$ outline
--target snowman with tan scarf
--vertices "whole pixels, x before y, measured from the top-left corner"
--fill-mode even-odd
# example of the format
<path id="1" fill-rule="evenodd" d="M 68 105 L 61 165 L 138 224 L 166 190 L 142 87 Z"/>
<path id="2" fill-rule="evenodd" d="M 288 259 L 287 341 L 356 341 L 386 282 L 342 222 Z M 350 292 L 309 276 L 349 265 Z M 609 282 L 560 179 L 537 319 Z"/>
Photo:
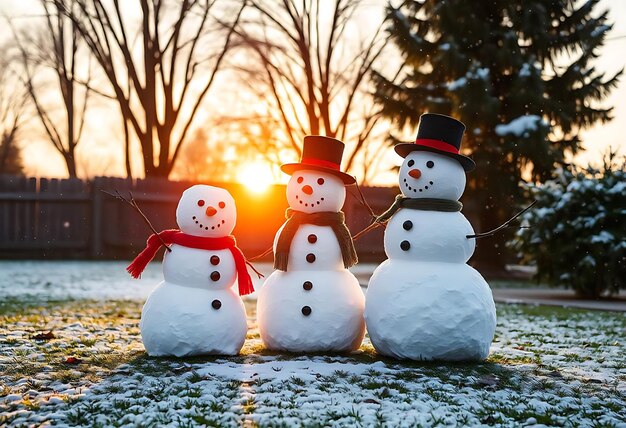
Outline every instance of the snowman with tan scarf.
<path id="1" fill-rule="evenodd" d="M 287 186 L 287 199 L 290 207 L 287 211 L 287 221 L 277 232 L 274 244 L 274 271 L 266 280 L 259 293 L 257 309 L 259 329 L 262 341 L 268 349 L 296 352 L 350 351 L 359 348 L 364 336 L 364 295 L 356 277 L 347 269 L 358 262 L 350 233 L 345 224 L 342 209 L 346 195 L 346 186 L 355 183 L 355 178 L 339 170 L 344 147 L 342 142 L 333 138 L 321 136 L 305 136 L 301 162 L 281 166 L 282 171 L 292 176 Z"/>

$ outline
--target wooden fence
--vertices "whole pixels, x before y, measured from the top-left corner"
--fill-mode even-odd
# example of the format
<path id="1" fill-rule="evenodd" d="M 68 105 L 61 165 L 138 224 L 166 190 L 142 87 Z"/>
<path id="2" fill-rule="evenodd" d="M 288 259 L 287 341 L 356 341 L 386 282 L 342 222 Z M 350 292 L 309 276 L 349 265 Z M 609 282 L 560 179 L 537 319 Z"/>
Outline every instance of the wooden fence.
<path id="1" fill-rule="evenodd" d="M 99 177 L 89 181 L 74 179 L 42 179 L 0 175 L 0 258 L 78 258 L 105 259 L 130 258 L 142 249 L 150 232 L 136 212 L 125 204 L 108 196 L 102 191 L 131 193 L 158 230 L 176 228 L 175 209 L 182 192 L 194 183 L 154 179 L 144 180 L 130 180 L 118 178 Z M 242 250 L 249 257 L 259 254 L 271 246 L 276 231 L 284 221 L 284 212 L 287 206 L 284 185 L 275 185 L 261 195 L 252 194 L 242 185 L 235 183 L 211 183 L 228 190 L 236 200 L 238 219 L 234 233 Z M 383 229 L 379 228 L 359 239 L 355 244 L 362 260 L 380 260 L 384 259 L 383 242 Z M 354 234 L 369 225 L 370 215 L 355 197 L 348 195 L 344 209 L 348 226 Z M 366 198 L 376 212 L 382 212 L 391 204 L 397 190 L 392 188 L 362 188 Z"/>

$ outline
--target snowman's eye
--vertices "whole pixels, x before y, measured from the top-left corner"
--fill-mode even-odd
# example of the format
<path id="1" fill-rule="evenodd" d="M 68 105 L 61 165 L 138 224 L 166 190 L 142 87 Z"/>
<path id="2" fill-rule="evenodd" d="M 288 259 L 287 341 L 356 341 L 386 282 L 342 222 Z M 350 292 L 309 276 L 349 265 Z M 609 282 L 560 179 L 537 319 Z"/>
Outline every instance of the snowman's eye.
<path id="1" fill-rule="evenodd" d="M 415 163 L 414 160 L 409 160 L 407 164 L 409 167 L 412 167 L 414 164 Z"/>
<path id="2" fill-rule="evenodd" d="M 427 167 L 429 168 L 433 168 L 434 166 L 434 162 L 432 161 L 428 161 L 426 164 Z"/>
<path id="3" fill-rule="evenodd" d="M 298 177 L 297 179 L 297 183 L 302 183 L 303 181 L 303 177 Z"/>
<path id="4" fill-rule="evenodd" d="M 205 202 L 204 200 L 198 200 L 197 204 L 201 207 L 204 206 Z"/>
<path id="5" fill-rule="evenodd" d="M 223 202 L 219 202 L 218 206 L 222 209 L 225 208 L 225 203 Z"/>
<path id="6" fill-rule="evenodd" d="M 323 178 L 318 178 L 317 182 L 319 186 L 320 185 L 323 185 L 325 181 L 324 180 Z"/>

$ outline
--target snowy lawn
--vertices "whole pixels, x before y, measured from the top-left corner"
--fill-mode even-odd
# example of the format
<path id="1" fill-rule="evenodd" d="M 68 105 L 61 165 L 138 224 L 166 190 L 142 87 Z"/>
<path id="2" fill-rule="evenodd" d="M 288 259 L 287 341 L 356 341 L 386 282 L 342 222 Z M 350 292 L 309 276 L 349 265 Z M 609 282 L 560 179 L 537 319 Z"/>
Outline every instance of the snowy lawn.
<path id="1" fill-rule="evenodd" d="M 505 425 L 626 426 L 626 319 L 625 314 L 530 306 L 499 305 L 497 334 L 489 360 L 483 364 L 435 364 L 399 362 L 377 356 L 368 341 L 353 355 L 296 356 L 272 353 L 262 350 L 254 315 L 255 300 L 247 300 L 250 332 L 242 355 L 234 358 L 155 359 L 146 357 L 141 344 L 138 325 L 142 301 L 139 293 L 119 301 L 127 293 L 135 293 L 112 283 L 119 279 L 108 269 L 119 269 L 119 263 L 105 268 L 95 287 L 93 274 L 81 280 L 80 266 L 60 263 L 46 266 L 48 286 L 44 286 L 34 273 L 39 265 L 20 278 L 20 269 L 0 271 L 0 426 L 38 425 L 43 424 L 101 426 L 190 426 L 205 425 L 228 426 L 411 426 L 499 424 Z M 64 282 L 62 271 L 75 280 L 69 284 L 76 292 L 66 296 L 55 288 Z M 29 287 L 29 293 L 6 293 L 7 281 Z M 158 265 L 146 275 L 146 282 L 158 278 Z M 46 287 L 57 301 L 43 303 Z M 0 263 L 0 269 L 20 264 Z"/>

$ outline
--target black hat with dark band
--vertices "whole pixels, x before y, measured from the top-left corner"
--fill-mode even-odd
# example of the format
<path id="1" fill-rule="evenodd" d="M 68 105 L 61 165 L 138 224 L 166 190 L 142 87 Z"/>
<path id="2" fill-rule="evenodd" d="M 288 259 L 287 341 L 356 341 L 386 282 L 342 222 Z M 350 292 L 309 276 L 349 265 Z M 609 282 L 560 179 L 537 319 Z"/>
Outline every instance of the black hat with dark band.
<path id="1" fill-rule="evenodd" d="M 427 113 L 422 115 L 418 127 L 418 134 L 414 143 L 404 143 L 398 144 L 393 148 L 398 154 L 404 158 L 412 151 L 429 151 L 453 158 L 460 162 L 466 172 L 473 170 L 475 167 L 475 162 L 468 157 L 460 154 L 461 141 L 465 130 L 465 125 L 461 122 L 451 117 L 438 114 Z"/>
<path id="2" fill-rule="evenodd" d="M 334 138 L 323 136 L 304 136 L 303 149 L 301 159 L 299 163 L 285 164 L 281 166 L 281 170 L 290 175 L 299 170 L 316 170 L 332 174 L 340 178 L 346 185 L 356 183 L 356 178 L 339 170 L 345 145 L 341 141 Z"/>

